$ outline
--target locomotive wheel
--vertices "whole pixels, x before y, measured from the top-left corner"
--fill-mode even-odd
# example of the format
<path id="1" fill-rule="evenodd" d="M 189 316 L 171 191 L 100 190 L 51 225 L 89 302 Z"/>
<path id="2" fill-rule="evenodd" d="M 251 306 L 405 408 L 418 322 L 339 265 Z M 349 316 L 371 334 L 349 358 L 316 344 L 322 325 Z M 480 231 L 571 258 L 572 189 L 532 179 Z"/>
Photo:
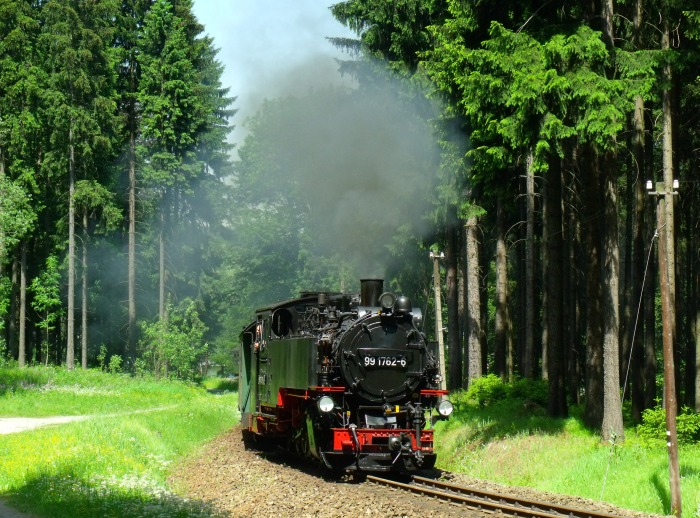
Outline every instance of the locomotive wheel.
<path id="1" fill-rule="evenodd" d="M 308 438 L 305 433 L 301 433 L 301 434 L 293 439 L 293 446 L 292 450 L 302 457 L 306 458 L 310 457 L 310 451 Z"/>
<path id="2" fill-rule="evenodd" d="M 308 430 L 306 422 L 304 418 L 303 423 L 292 436 L 290 440 L 290 446 L 289 450 L 304 458 L 308 459 L 312 458 L 310 447 L 310 443 L 308 435 Z"/>

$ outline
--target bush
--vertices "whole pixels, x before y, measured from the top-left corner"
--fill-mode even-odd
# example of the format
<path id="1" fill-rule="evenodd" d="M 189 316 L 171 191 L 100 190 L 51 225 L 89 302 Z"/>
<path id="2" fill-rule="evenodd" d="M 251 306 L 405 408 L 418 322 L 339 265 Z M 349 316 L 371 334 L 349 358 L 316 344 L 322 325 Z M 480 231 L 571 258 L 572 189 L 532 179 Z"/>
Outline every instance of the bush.
<path id="1" fill-rule="evenodd" d="M 493 373 L 475 380 L 467 391 L 457 391 L 450 394 L 450 399 L 458 410 L 466 410 L 466 407 L 475 405 L 481 407 L 491 406 L 501 401 L 512 400 L 522 401 L 531 406 L 546 408 L 549 396 L 548 381 L 539 379 L 528 379 L 520 378 L 511 383 L 503 382 L 500 377 Z"/>
<path id="2" fill-rule="evenodd" d="M 481 407 L 486 406 L 505 399 L 508 395 L 508 390 L 501 378 L 493 374 L 488 375 L 474 380 L 467 391 L 466 396 L 467 400 L 473 400 Z"/>
<path id="3" fill-rule="evenodd" d="M 666 410 L 659 405 L 652 409 L 646 409 L 642 414 L 642 423 L 637 427 L 637 431 L 640 436 L 647 439 L 655 439 L 666 440 Z M 677 434 L 677 440 L 679 444 L 689 444 L 695 442 L 700 441 L 700 414 L 693 412 L 689 407 L 683 407 L 676 418 Z"/>
<path id="4" fill-rule="evenodd" d="M 139 343 L 141 350 L 141 356 L 135 365 L 137 373 L 150 372 L 157 378 L 163 377 L 186 380 L 194 380 L 197 375 L 197 367 L 201 358 L 205 355 L 208 347 L 203 338 L 207 328 L 199 316 L 198 302 L 187 298 L 178 308 L 168 305 L 168 319 L 160 319 L 150 324 L 142 323 L 143 336 Z"/>
<path id="5" fill-rule="evenodd" d="M 532 402 L 544 407 L 547 407 L 549 396 L 549 389 L 547 380 L 537 379 L 533 379 L 521 378 L 516 380 L 509 386 L 510 390 L 510 397 L 516 399 L 521 399 Z"/>

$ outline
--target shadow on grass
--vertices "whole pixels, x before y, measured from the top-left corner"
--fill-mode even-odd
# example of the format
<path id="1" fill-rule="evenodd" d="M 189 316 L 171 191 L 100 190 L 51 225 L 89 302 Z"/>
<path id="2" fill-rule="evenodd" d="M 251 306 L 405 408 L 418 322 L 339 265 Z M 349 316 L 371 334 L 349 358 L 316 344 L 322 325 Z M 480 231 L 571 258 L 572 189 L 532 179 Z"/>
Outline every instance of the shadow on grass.
<path id="1" fill-rule="evenodd" d="M 33 370 L 28 369 L 8 368 L 0 368 L 0 398 L 13 392 L 43 385 L 47 382 L 48 378 L 47 376 Z"/>
<path id="2" fill-rule="evenodd" d="M 671 514 L 670 478 L 668 465 L 664 464 L 659 466 L 653 475 L 650 480 L 662 505 L 665 514 Z M 699 471 L 687 465 L 680 463 L 680 478 L 689 478 L 698 476 Z M 681 502 L 684 500 L 681 495 Z M 699 514 L 693 516 L 700 516 L 700 512 Z"/>
<path id="3" fill-rule="evenodd" d="M 662 479 L 661 475 L 657 471 L 651 478 L 651 482 L 654 487 L 665 513 L 670 513 L 670 498 L 669 479 Z"/>
<path id="4" fill-rule="evenodd" d="M 28 512 L 40 517 L 63 518 L 91 518 L 95 517 L 116 518 L 135 516 L 146 518 L 219 518 L 225 516 L 210 503 L 187 499 L 143 481 L 123 479 L 118 481 L 93 481 L 87 482 L 69 470 L 60 475 L 54 476 L 41 476 L 30 480 L 20 489 L 2 495 L 10 505 L 21 511 Z"/>
<path id="5" fill-rule="evenodd" d="M 566 424 L 564 419 L 555 419 L 547 417 L 545 408 L 533 402 L 513 399 L 498 402 L 486 407 L 465 407 L 458 409 L 447 424 L 447 429 L 468 425 L 472 432 L 472 438 L 485 443 L 507 437 L 541 434 L 559 434 L 565 429 Z"/>

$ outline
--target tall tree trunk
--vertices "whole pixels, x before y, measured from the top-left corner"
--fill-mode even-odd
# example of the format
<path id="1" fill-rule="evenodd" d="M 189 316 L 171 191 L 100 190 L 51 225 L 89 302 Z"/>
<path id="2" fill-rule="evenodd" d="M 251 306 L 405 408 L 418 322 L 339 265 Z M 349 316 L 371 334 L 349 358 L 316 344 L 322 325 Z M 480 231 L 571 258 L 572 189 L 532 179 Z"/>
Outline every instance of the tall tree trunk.
<path id="1" fill-rule="evenodd" d="M 526 237 L 525 246 L 526 250 L 525 265 L 525 340 L 522 370 L 523 377 L 534 378 L 535 374 L 535 343 L 534 339 L 535 333 L 535 293 L 534 289 L 535 275 L 535 186 L 533 167 L 533 155 L 531 151 L 527 157 L 526 172 Z"/>
<path id="2" fill-rule="evenodd" d="M 11 280 L 11 293 L 8 328 L 8 344 L 13 357 L 18 357 L 17 325 L 18 303 L 19 279 L 18 281 L 19 271 L 21 267 L 19 258 L 15 256 L 12 261 Z"/>
<path id="3" fill-rule="evenodd" d="M 26 251 L 27 247 L 25 239 L 21 242 L 20 282 L 19 319 L 18 364 L 20 368 L 25 367 L 26 357 L 26 309 L 27 273 L 27 256 Z"/>
<path id="4" fill-rule="evenodd" d="M 584 419 L 587 425 L 593 428 L 600 428 L 603 418 L 603 400 L 604 396 L 603 383 L 603 310 L 601 302 L 602 296 L 601 265 L 600 234 L 601 218 L 594 218 L 585 226 L 586 230 L 583 235 L 584 245 L 587 260 L 584 264 L 586 285 L 586 368 L 585 389 L 586 397 L 585 402 Z M 580 164 L 590 169 L 582 172 L 581 177 L 591 179 L 582 183 L 585 199 L 584 214 L 597 214 L 602 210 L 598 196 L 598 187 L 600 180 L 597 163 L 589 146 L 583 145 Z"/>
<path id="5" fill-rule="evenodd" d="M 479 311 L 481 319 L 479 336 L 481 348 L 481 376 L 487 375 L 489 367 L 488 360 L 488 344 L 487 340 L 488 318 L 488 293 L 489 263 L 486 259 L 485 248 L 481 242 L 479 242 L 479 256 L 478 254 L 479 266 L 478 268 L 480 285 L 479 294 L 480 306 Z M 480 233 L 483 231 L 480 228 Z"/>
<path id="6" fill-rule="evenodd" d="M 5 244 L 5 234 L 2 228 L 0 228 L 0 277 L 2 277 L 4 270 L 5 257 L 6 253 Z M 0 145 L 0 181 L 4 180 L 5 176 L 5 157 L 4 146 Z"/>
<path id="7" fill-rule="evenodd" d="M 478 220 L 477 216 L 470 216 L 467 221 L 465 227 L 465 237 L 467 272 L 467 307 L 468 337 L 466 346 L 467 354 L 467 360 L 465 364 L 467 387 L 476 379 L 482 376 L 481 329 L 480 277 L 479 266 L 479 249 L 480 245 L 478 235 Z"/>
<path id="8" fill-rule="evenodd" d="M 507 249 L 505 231 L 505 214 L 502 197 L 499 195 L 497 202 L 496 247 L 495 269 L 496 273 L 495 320 L 495 338 L 495 373 L 505 380 L 512 378 L 512 357 L 508 361 L 509 351 L 509 319 L 508 302 Z"/>
<path id="9" fill-rule="evenodd" d="M 171 200 L 169 188 L 165 188 L 161 203 L 159 237 L 159 316 L 161 320 L 167 320 L 168 316 L 167 284 L 168 280 L 168 271 L 166 265 L 166 256 L 167 252 L 166 237 L 170 221 L 169 214 Z"/>
<path id="10" fill-rule="evenodd" d="M 630 292 L 632 299 L 630 316 L 635 324 L 630 329 L 629 347 L 632 349 L 630 374 L 632 418 L 636 422 L 640 422 L 644 405 L 644 337 L 643 314 L 644 308 L 643 291 L 645 279 L 644 275 L 646 258 L 644 242 L 645 204 L 644 181 L 652 178 L 653 172 L 647 159 L 645 128 L 645 105 L 642 96 L 636 96 L 633 117 L 632 153 L 635 167 L 630 168 L 628 183 L 634 182 L 632 213 L 633 217 L 632 224 L 632 239 L 633 259 L 628 261 L 632 266 L 630 270 L 631 278 L 627 283 L 633 287 Z M 642 44 L 644 9 L 643 0 L 635 1 L 633 21 L 633 45 L 639 49 Z"/>
<path id="11" fill-rule="evenodd" d="M 695 356 L 695 374 L 694 403 L 693 407 L 696 412 L 700 412 L 700 307 L 696 303 L 695 307 L 694 330 L 694 343 L 693 341 Z M 700 293 L 700 271 L 696 271 L 695 284 L 696 282 L 696 294 Z"/>
<path id="12" fill-rule="evenodd" d="M 604 273 L 603 296 L 604 340 L 603 349 L 604 373 L 604 410 L 602 428 L 602 437 L 606 440 L 616 438 L 620 441 L 624 440 L 624 431 L 622 418 L 622 406 L 620 397 L 619 342 L 619 260 L 616 168 L 613 154 L 608 152 L 603 167 L 604 211 L 605 223 L 603 227 L 603 263 Z"/>
<path id="13" fill-rule="evenodd" d="M 544 307 L 544 326 L 547 342 L 543 344 L 547 352 L 547 371 L 549 386 L 548 414 L 553 417 L 564 417 L 568 414 L 566 398 L 565 370 L 566 345 L 563 339 L 563 281 L 562 277 L 563 249 L 562 233 L 563 229 L 562 214 L 562 188 L 560 162 L 556 157 L 546 175 L 544 203 L 544 232 L 543 242 L 546 255 L 543 261 L 545 285 L 544 289 L 547 303 Z"/>
<path id="14" fill-rule="evenodd" d="M 452 391 L 461 387 L 462 358 L 459 331 L 458 304 L 458 289 L 457 278 L 459 250 L 459 225 L 455 206 L 451 205 L 448 210 L 447 223 L 446 277 L 447 293 L 447 333 L 449 357 L 448 386 Z"/>
<path id="15" fill-rule="evenodd" d="M 69 233 L 68 254 L 68 282 L 67 319 L 66 366 L 69 369 L 74 369 L 74 355 L 75 347 L 74 343 L 75 293 L 75 199 L 75 161 L 73 139 L 73 130 L 71 126 L 69 130 L 69 217 L 68 231 Z"/>
<path id="16" fill-rule="evenodd" d="M 164 209 L 162 207 L 160 217 L 159 240 L 159 316 L 161 320 L 165 320 L 165 285 L 166 283 L 165 278 L 166 274 L 165 263 L 165 218 Z"/>
<path id="17" fill-rule="evenodd" d="M 87 359 L 88 349 L 88 270 L 88 215 L 86 209 L 83 214 L 83 235 L 82 258 L 82 271 L 81 288 L 82 292 L 81 315 L 81 365 L 83 369 L 87 369 L 88 365 Z"/>
<path id="18" fill-rule="evenodd" d="M 129 176 L 128 199 L 129 222 L 128 233 L 128 327 L 127 349 L 126 355 L 134 361 L 136 352 L 137 313 L 136 308 L 136 198 L 136 155 L 135 151 L 136 133 L 136 118 L 134 102 L 132 100 L 129 116 L 130 133 L 129 138 Z"/>
<path id="19" fill-rule="evenodd" d="M 603 213 L 604 221 L 601 227 L 603 271 L 602 300 L 603 304 L 603 380 L 604 390 L 602 436 L 605 440 L 624 440 L 624 430 L 622 420 L 622 407 L 620 395 L 620 360 L 619 287 L 619 254 L 617 200 L 617 176 L 614 150 L 607 150 L 600 158 L 602 160 L 601 183 L 603 190 Z M 615 59 L 614 8 L 613 0 L 603 0 L 601 16 L 604 28 L 604 35 L 607 41 L 611 58 Z M 613 149 L 616 143 L 612 142 Z"/>
<path id="20" fill-rule="evenodd" d="M 627 375 L 631 370 L 632 336 L 634 332 L 635 317 L 633 310 L 636 306 L 633 296 L 634 285 L 633 268 L 637 251 L 633 248 L 635 221 L 637 216 L 636 209 L 636 191 L 639 184 L 638 173 L 635 169 L 630 167 L 627 173 L 624 201 L 626 209 L 623 255 L 624 261 L 621 266 L 620 317 L 620 335 L 619 339 L 621 356 L 620 364 L 621 368 L 620 373 L 623 389 L 627 389 L 630 381 Z M 630 393 L 625 391 L 623 397 Z"/>
<path id="21" fill-rule="evenodd" d="M 580 228 L 577 211 L 566 208 L 578 206 L 578 197 L 576 177 L 568 172 L 562 189 L 564 212 L 563 218 L 564 224 L 563 240 L 564 244 L 563 277 L 563 290 L 564 300 L 563 304 L 564 344 L 567 344 L 566 351 L 566 372 L 568 396 L 574 405 L 579 405 L 579 401 L 582 376 L 581 361 L 583 348 L 581 342 L 581 324 L 579 300 L 580 296 L 578 254 L 580 247 L 580 242 L 578 238 Z"/>
<path id="22" fill-rule="evenodd" d="M 468 288 L 466 282 L 467 273 L 466 272 L 466 259 L 464 239 L 464 233 L 461 229 L 463 225 L 460 225 L 458 241 L 461 259 L 458 263 L 459 274 L 458 277 L 458 288 L 459 306 L 458 306 L 460 362 L 461 370 L 459 374 L 459 388 L 464 388 L 465 384 L 465 378 L 463 374 L 465 357 L 469 357 L 465 350 L 465 346 L 468 334 L 467 311 L 467 304 Z"/>
<path id="23" fill-rule="evenodd" d="M 643 291 L 645 280 L 645 267 L 648 255 L 645 249 L 644 237 L 645 221 L 645 204 L 649 202 L 644 191 L 641 173 L 644 174 L 646 166 L 640 170 L 634 191 L 633 255 L 631 272 L 632 276 L 631 283 L 633 287 L 631 291 L 632 301 L 630 336 L 629 340 L 632 351 L 632 364 L 629 370 L 632 410 L 632 416 L 636 423 L 641 421 L 641 414 L 644 409 L 644 386 L 643 369 L 644 349 L 643 314 L 644 308 Z M 644 164 L 645 151 L 642 149 L 634 155 Z M 643 146 L 643 113 L 640 113 L 642 125 L 640 129 L 642 133 L 638 134 Z M 643 111 L 643 101 L 639 107 Z"/>
<path id="24" fill-rule="evenodd" d="M 697 253 L 695 249 L 691 249 L 692 237 L 692 229 L 687 225 L 683 225 L 684 235 L 683 240 L 689 245 L 685 247 L 686 265 L 684 279 L 686 298 L 689 302 L 683 305 L 683 320 L 684 324 L 683 335 L 686 344 L 683 361 L 686 367 L 683 380 L 684 394 L 683 406 L 693 407 L 695 400 L 695 355 L 694 340 L 695 332 L 694 328 L 695 318 L 695 304 L 689 301 L 697 301 L 695 289 L 695 270 L 694 257 Z M 686 205 L 684 213 L 689 221 L 696 221 L 695 204 L 692 199 Z"/>
<path id="25" fill-rule="evenodd" d="M 651 257 L 646 252 L 644 244 L 644 221 L 646 197 L 643 186 L 646 180 L 651 180 L 653 173 L 650 160 L 647 160 L 647 138 L 645 129 L 644 100 L 641 96 L 637 96 L 634 101 L 632 145 L 632 157 L 637 167 L 630 168 L 630 174 L 627 183 L 634 183 L 633 203 L 630 209 L 634 217 L 632 224 L 632 249 L 634 257 L 627 262 L 631 263 L 629 284 L 633 287 L 630 291 L 632 311 L 630 317 L 634 323 L 630 328 L 629 346 L 632 350 L 631 357 L 632 364 L 629 370 L 629 383 L 631 384 L 632 418 L 635 422 L 641 422 L 642 412 L 645 408 L 644 399 L 644 296 L 643 292 L 645 279 L 644 270 L 647 257 Z M 642 48 L 642 41 L 644 17 L 644 0 L 636 0 L 634 7 L 632 43 L 638 48 Z M 636 173 L 636 178 L 631 177 Z"/>
<path id="26" fill-rule="evenodd" d="M 657 254 L 652 253 L 649 258 L 643 296 L 644 300 L 643 304 L 644 338 L 644 364 L 643 368 L 644 390 L 644 408 L 654 408 L 656 404 L 657 393 L 656 384 L 656 376 L 658 368 L 656 354 L 656 284 L 658 267 Z M 655 221 L 654 213 L 655 203 L 647 203 L 645 214 L 645 221 Z"/>
<path id="27" fill-rule="evenodd" d="M 691 332 L 688 357 L 688 366 L 691 397 L 689 399 L 688 406 L 698 412 L 700 412 L 700 305 L 698 301 L 700 298 L 700 257 L 693 253 L 694 256 L 691 261 L 692 267 L 690 294 L 689 313 L 689 324 L 691 327 Z M 696 221 L 698 212 L 700 211 L 698 195 L 698 189 L 693 189 L 693 213 L 691 221 Z M 688 249 L 693 251 L 697 250 L 697 241 L 690 235 Z M 690 230 L 688 234 L 694 234 Z"/>

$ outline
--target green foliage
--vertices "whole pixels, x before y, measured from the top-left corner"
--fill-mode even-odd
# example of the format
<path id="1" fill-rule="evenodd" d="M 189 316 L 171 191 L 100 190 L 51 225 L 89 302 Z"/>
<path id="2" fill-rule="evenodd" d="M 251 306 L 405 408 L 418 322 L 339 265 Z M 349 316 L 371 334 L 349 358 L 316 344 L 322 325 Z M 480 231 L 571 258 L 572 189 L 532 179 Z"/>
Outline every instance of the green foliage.
<path id="1" fill-rule="evenodd" d="M 103 343 L 100 347 L 100 351 L 97 356 L 98 364 L 101 370 L 107 372 L 115 374 L 122 372 L 122 364 L 123 360 L 121 356 L 113 354 L 109 357 L 109 361 L 107 362 L 108 353 L 107 348 Z"/>
<path id="2" fill-rule="evenodd" d="M 644 410 L 642 414 L 642 423 L 637 426 L 637 432 L 640 437 L 650 440 L 667 441 L 666 430 L 667 430 L 666 421 L 666 410 L 662 406 L 658 405 L 656 407 Z M 700 441 L 700 415 L 688 407 L 683 407 L 676 417 L 677 440 L 679 444 L 691 444 Z"/>
<path id="3" fill-rule="evenodd" d="M 5 277 L 0 277 L 0 332 L 4 329 L 5 323 L 5 317 L 7 313 L 10 306 L 11 282 L 9 278 Z"/>
<path id="4" fill-rule="evenodd" d="M 508 385 L 509 389 L 509 397 L 516 399 L 521 399 L 527 401 L 546 407 L 549 397 L 549 386 L 546 380 L 540 379 L 518 378 L 513 383 Z"/>
<path id="5" fill-rule="evenodd" d="M 109 362 L 108 369 L 109 373 L 120 373 L 122 370 L 122 360 L 121 356 L 117 355 L 112 355 Z"/>
<path id="6" fill-rule="evenodd" d="M 187 300 L 176 309 L 170 305 L 167 319 L 157 321 L 151 324 L 142 324 L 143 337 L 140 343 L 141 356 L 138 368 L 149 371 L 158 378 L 162 377 L 191 380 L 198 374 L 197 366 L 209 347 L 203 338 L 207 328 L 200 319 L 197 301 Z M 113 363 L 110 359 L 110 370 Z"/>
<path id="7" fill-rule="evenodd" d="M 0 368 L 7 367 L 13 363 L 12 359 L 8 357 L 8 353 L 7 349 L 6 342 L 4 338 L 0 338 Z"/>
<path id="8" fill-rule="evenodd" d="M 524 151 L 534 149 L 534 171 L 547 171 L 549 160 L 559 160 L 562 143 L 575 137 L 582 142 L 592 142 L 604 149 L 611 145 L 623 128 L 626 113 L 632 111 L 634 95 L 647 95 L 653 85 L 654 67 L 632 66 L 628 55 L 621 54 L 620 63 L 625 64 L 620 77 L 608 78 L 607 72 L 611 65 L 608 50 L 599 33 L 586 26 L 577 27 L 574 32 L 555 34 L 544 41 L 524 31 L 511 30 L 495 20 L 490 26 L 489 39 L 482 41 L 480 46 L 469 48 L 457 28 L 448 23 L 442 30 L 435 28 L 436 46 L 424 55 L 426 68 L 438 87 L 446 92 L 457 93 L 457 102 L 474 128 L 471 137 L 476 147 L 470 152 L 477 177 L 487 181 L 498 171 L 515 165 Z"/>
<path id="9" fill-rule="evenodd" d="M 234 344 L 219 344 L 214 347 L 209 356 L 209 360 L 212 365 L 217 367 L 218 370 L 221 374 L 228 373 L 238 372 L 238 345 L 237 342 Z"/>
<path id="10" fill-rule="evenodd" d="M 411 71 L 416 70 L 419 52 L 429 47 L 432 39 L 426 27 L 446 14 L 444 2 L 417 0 L 396 0 L 392 2 L 375 2 L 368 0 L 350 0 L 337 3 L 331 6 L 331 10 L 337 19 L 362 36 L 362 44 L 369 54 L 380 56 L 388 61 L 394 69 L 401 71 L 407 67 Z"/>
<path id="11" fill-rule="evenodd" d="M 499 376 L 492 374 L 473 380 L 468 389 L 466 395 L 467 399 L 475 401 L 481 407 L 493 404 L 506 398 L 508 393 L 506 385 Z"/>
<path id="12" fill-rule="evenodd" d="M 44 172 L 63 182 L 68 176 L 70 162 L 74 163 L 74 168 L 85 176 L 97 177 L 104 161 L 112 158 L 112 138 L 117 127 L 116 106 L 112 84 L 115 72 L 110 59 L 110 49 L 108 45 L 113 31 L 110 22 L 117 10 L 116 2 L 91 3 L 76 7 L 66 0 L 47 2 L 41 9 L 42 30 L 37 44 L 51 51 L 42 56 L 45 61 L 43 65 L 47 73 L 46 103 L 43 122 L 46 126 L 50 143 L 41 166 Z M 69 157 L 69 149 L 73 149 L 73 156 Z"/>
<path id="13" fill-rule="evenodd" d="M 34 295 L 32 301 L 32 307 L 39 315 L 37 326 L 44 331 L 44 339 L 42 343 L 43 357 L 48 359 L 49 334 L 54 328 L 59 319 L 63 314 L 62 304 L 60 294 L 60 288 L 61 274 L 59 270 L 58 260 L 56 256 L 52 255 L 47 258 L 45 267 L 41 274 L 33 279 L 28 290 Z"/>
<path id="14" fill-rule="evenodd" d="M 98 364 L 101 370 L 104 371 L 106 366 L 107 350 L 107 348 L 105 344 L 101 344 L 100 347 L 99 354 L 98 352 L 97 358 Z"/>
<path id="15" fill-rule="evenodd" d="M 24 189 L 4 175 L 0 173 L 0 260 L 4 260 L 5 253 L 19 242 L 33 227 L 36 222 L 36 215 L 32 208 L 32 198 Z"/>
<path id="16" fill-rule="evenodd" d="M 511 383 L 506 383 L 498 376 L 494 374 L 489 374 L 473 381 L 468 390 L 459 394 L 458 398 L 463 404 L 481 407 L 492 406 L 497 403 L 507 400 L 514 400 L 537 406 L 546 406 L 549 395 L 547 381 L 538 379 L 534 380 L 520 377 Z"/>
<path id="17" fill-rule="evenodd" d="M 200 100 L 197 94 L 197 74 L 190 55 L 191 49 L 182 19 L 178 17 L 172 4 L 166 0 L 157 0 L 146 15 L 140 41 L 142 74 L 138 96 L 143 122 L 142 137 L 139 142 L 139 153 L 143 162 L 146 182 L 149 186 L 162 193 L 167 187 L 187 188 L 189 180 L 197 174 L 202 166 L 194 159 L 193 146 L 196 140 L 196 131 L 201 122 L 198 118 L 203 112 L 199 107 Z"/>
<path id="18" fill-rule="evenodd" d="M 104 186 L 95 181 L 80 180 L 76 182 L 74 198 L 77 210 L 88 214 L 98 221 L 98 230 L 102 232 L 116 230 L 123 219 L 122 210 L 116 206 L 114 201 L 115 195 Z"/>
<path id="19" fill-rule="evenodd" d="M 136 0 L 132 2 L 106 1 L 82 3 L 66 0 L 40 2 L 4 2 L 0 10 L 0 258 L 0 328 L 7 323 L 10 306 L 4 285 L 9 282 L 10 264 L 19 260 L 20 242 L 28 245 L 27 280 L 38 290 L 49 285 L 44 273 L 47 256 L 54 254 L 59 265 L 64 265 L 71 206 L 88 239 L 77 240 L 91 263 L 77 266 L 88 282 L 88 329 L 76 331 L 90 337 L 89 351 L 103 341 L 109 351 L 123 350 L 126 313 L 116 301 L 126 301 L 125 285 L 127 262 L 122 232 L 111 232 L 123 225 L 127 201 L 123 196 L 130 150 L 129 136 L 136 135 L 140 161 L 134 164 L 140 190 L 136 203 L 138 244 L 137 275 L 137 319 L 150 320 L 154 305 L 148 298 L 154 284 L 151 256 L 158 243 L 153 239 L 159 223 L 151 218 L 155 202 L 164 190 L 173 188 L 171 206 L 162 208 L 173 217 L 166 224 L 170 241 L 182 245 L 169 250 L 171 290 L 178 300 L 200 295 L 212 306 L 220 304 L 217 291 L 204 289 L 219 283 L 217 268 L 221 257 L 227 254 L 227 236 L 220 238 L 231 202 L 221 180 L 230 174 L 227 139 L 232 99 L 220 83 L 224 65 L 216 61 L 217 48 L 193 15 L 191 2 Z M 28 318 L 28 334 L 40 329 L 43 345 L 32 349 L 44 359 L 60 357 L 53 349 L 66 340 L 54 317 L 59 310 L 46 290 L 29 292 L 28 305 L 36 298 L 35 308 L 43 318 Z M 104 368 L 131 368 L 131 357 L 118 367 L 115 358 L 104 357 Z M 218 333 L 216 313 L 207 308 L 208 326 Z M 61 306 L 67 307 L 66 296 L 71 290 L 58 291 Z M 67 178 L 76 178 L 74 192 Z M 203 278 L 215 279 L 204 286 Z"/>

